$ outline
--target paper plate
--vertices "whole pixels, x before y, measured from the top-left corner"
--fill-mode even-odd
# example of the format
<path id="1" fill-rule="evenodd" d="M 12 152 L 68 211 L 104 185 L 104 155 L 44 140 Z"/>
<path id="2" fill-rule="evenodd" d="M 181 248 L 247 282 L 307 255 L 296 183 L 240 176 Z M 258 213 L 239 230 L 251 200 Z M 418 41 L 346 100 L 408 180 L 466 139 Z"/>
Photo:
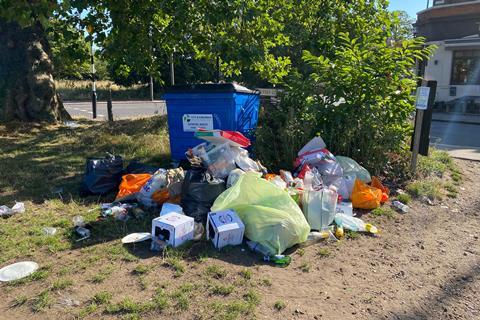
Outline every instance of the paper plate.
<path id="1" fill-rule="evenodd" d="M 26 277 L 31 274 L 39 268 L 38 264 L 34 262 L 30 261 L 24 261 L 9 265 L 1 269 L 0 270 L 0 281 L 5 282 L 17 280 Z"/>
<path id="2" fill-rule="evenodd" d="M 147 240 L 151 238 L 151 234 L 149 233 L 143 232 L 145 233 L 133 233 L 128 235 L 123 238 L 122 239 L 122 243 L 124 244 L 141 242 Z"/>

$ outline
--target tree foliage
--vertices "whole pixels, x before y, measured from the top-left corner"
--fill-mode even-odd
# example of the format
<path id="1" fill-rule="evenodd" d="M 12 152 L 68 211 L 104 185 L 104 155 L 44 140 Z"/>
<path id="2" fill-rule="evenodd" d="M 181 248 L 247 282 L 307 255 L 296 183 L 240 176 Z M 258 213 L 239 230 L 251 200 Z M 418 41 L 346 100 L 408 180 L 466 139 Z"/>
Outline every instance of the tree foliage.
<path id="1" fill-rule="evenodd" d="M 352 157 L 374 172 L 380 171 L 388 160 L 388 153 L 400 151 L 411 131 L 409 117 L 414 109 L 412 93 L 416 86 L 416 77 L 414 73 L 416 59 L 427 59 L 432 52 L 432 47 L 423 47 L 423 39 L 412 38 L 397 42 L 390 41 L 394 32 L 401 28 L 398 19 L 393 18 L 386 8 L 386 1 L 366 1 L 342 2 L 331 0 L 310 6 L 305 1 L 305 15 L 322 18 L 312 20 L 310 34 L 315 34 L 315 39 L 300 36 L 297 40 L 304 43 L 300 61 L 294 60 L 295 71 L 286 83 L 287 88 L 280 105 L 265 111 L 262 126 L 257 133 L 257 152 L 267 165 L 274 167 L 289 166 L 302 145 L 314 136 L 321 135 L 333 153 Z M 320 25 L 314 26 L 316 20 Z"/>

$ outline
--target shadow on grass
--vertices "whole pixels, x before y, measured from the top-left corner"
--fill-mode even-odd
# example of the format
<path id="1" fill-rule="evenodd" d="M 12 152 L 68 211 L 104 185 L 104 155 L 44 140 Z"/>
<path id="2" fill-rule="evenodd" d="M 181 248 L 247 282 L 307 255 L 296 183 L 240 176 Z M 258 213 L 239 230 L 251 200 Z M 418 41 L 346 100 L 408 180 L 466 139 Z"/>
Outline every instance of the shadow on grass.
<path id="1" fill-rule="evenodd" d="M 79 198 L 78 191 L 83 175 L 86 158 L 91 157 L 103 157 L 108 152 L 123 156 L 126 164 L 134 158 L 150 164 L 165 167 L 169 162 L 169 152 L 167 126 L 165 115 L 156 117 L 130 120 L 121 120 L 113 123 L 79 120 L 77 128 L 62 126 L 16 123 L 11 123 L 0 126 L 0 204 L 12 205 L 13 201 L 31 201 L 38 204 L 50 199 L 60 198 L 65 202 L 75 201 L 81 204 L 90 204 L 103 200 L 97 197 Z M 104 200 L 111 200 L 113 196 L 107 196 Z M 61 189 L 62 193 L 56 193 Z"/>

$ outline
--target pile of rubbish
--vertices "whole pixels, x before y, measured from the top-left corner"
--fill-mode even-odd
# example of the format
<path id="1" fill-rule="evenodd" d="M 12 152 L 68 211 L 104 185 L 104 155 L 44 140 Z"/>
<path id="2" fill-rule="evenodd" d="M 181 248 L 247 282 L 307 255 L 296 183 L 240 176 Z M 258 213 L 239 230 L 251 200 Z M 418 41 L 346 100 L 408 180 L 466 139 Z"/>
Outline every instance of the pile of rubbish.
<path id="1" fill-rule="evenodd" d="M 196 137 L 205 141 L 184 153 L 190 164 L 188 171 L 182 168 L 166 169 L 147 166 L 135 161 L 123 169 L 123 159 L 118 156 L 108 155 L 104 158 L 88 159 L 81 193 L 100 195 L 115 191 L 117 195 L 115 202 L 101 205 L 101 217 L 105 219 L 113 218 L 123 221 L 145 217 L 146 211 L 158 214 L 152 221 L 151 232 L 130 234 L 121 241 L 128 243 L 151 240 L 151 250 L 161 250 L 167 246 L 178 247 L 188 241 L 204 239 L 211 240 L 216 248 L 242 244 L 245 238 L 250 249 L 263 255 L 265 260 L 283 266 L 290 264 L 290 257 L 283 255 L 285 250 L 295 245 L 305 246 L 321 241 L 336 240 L 343 237 L 346 230 L 374 235 L 379 232 L 377 228 L 356 217 L 353 209 L 374 209 L 389 200 L 389 190 L 375 177 L 371 177 L 368 171 L 351 158 L 333 155 L 328 149 L 321 137 L 315 137 L 300 150 L 291 171 L 280 170 L 279 174 L 269 173 L 261 163 L 250 158 L 248 150 L 250 140 L 238 132 L 215 130 L 200 130 L 195 132 Z M 90 236 L 89 227 L 77 219 L 74 226 L 83 240 Z"/>

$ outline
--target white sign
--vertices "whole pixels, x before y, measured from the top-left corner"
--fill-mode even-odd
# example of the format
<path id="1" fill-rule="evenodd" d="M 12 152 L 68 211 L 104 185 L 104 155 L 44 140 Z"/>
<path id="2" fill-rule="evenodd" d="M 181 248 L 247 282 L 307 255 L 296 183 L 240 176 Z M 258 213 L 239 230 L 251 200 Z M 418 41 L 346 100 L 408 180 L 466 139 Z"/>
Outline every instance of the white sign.
<path id="1" fill-rule="evenodd" d="M 183 122 L 183 131 L 186 132 L 194 132 L 201 128 L 207 130 L 213 130 L 213 115 L 211 114 L 184 114 L 182 118 Z"/>
<path id="2" fill-rule="evenodd" d="M 258 91 L 260 91 L 260 95 L 263 96 L 276 97 L 277 95 L 278 89 L 270 88 L 258 88 Z"/>
<path id="3" fill-rule="evenodd" d="M 428 106 L 428 103 L 430 91 L 430 87 L 419 87 L 417 88 L 416 105 L 416 109 L 422 110 L 426 110 Z"/>

